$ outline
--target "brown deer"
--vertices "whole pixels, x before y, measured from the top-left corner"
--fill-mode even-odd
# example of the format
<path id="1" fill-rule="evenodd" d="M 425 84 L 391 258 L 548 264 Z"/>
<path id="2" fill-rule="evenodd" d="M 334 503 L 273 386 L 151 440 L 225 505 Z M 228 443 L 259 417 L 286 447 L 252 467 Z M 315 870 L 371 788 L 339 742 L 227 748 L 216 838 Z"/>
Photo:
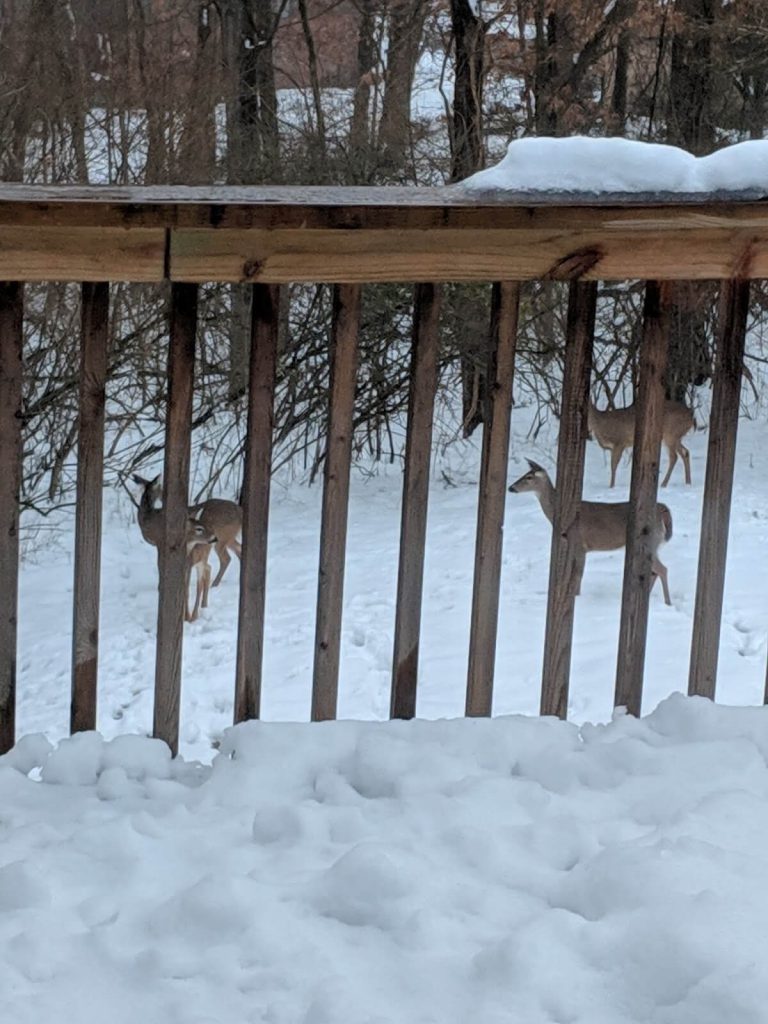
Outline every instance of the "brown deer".
<path id="1" fill-rule="evenodd" d="M 588 429 L 602 449 L 610 451 L 611 467 L 610 488 L 614 487 L 617 468 L 624 451 L 634 446 L 635 422 L 635 406 L 599 411 L 591 401 L 588 408 Z M 693 413 L 684 403 L 667 400 L 664 407 L 662 439 L 669 453 L 669 467 L 661 485 L 666 488 L 679 455 L 683 458 L 686 485 L 691 485 L 690 452 L 682 443 L 682 439 L 695 425 Z"/>
<path id="2" fill-rule="evenodd" d="M 241 559 L 242 549 L 237 537 L 241 532 L 243 515 L 241 506 L 231 500 L 212 498 L 189 508 L 190 514 L 197 516 L 204 525 L 216 534 L 215 548 L 219 561 L 219 570 L 211 586 L 218 587 L 231 561 L 230 549 Z"/>
<path id="3" fill-rule="evenodd" d="M 185 572 L 185 621 L 192 622 L 198 618 L 200 607 L 207 608 L 211 571 L 208 560 L 212 546 L 217 543 L 218 537 L 200 520 L 188 515 L 186 527 L 186 544 L 187 558 Z M 162 495 L 158 476 L 148 481 L 134 474 L 133 480 L 143 488 L 138 509 L 138 522 L 144 540 L 158 550 L 158 570 L 160 567 L 160 549 L 162 542 L 164 509 L 156 507 L 155 502 Z M 194 605 L 191 613 L 189 607 L 189 584 L 193 568 L 196 574 L 196 592 Z"/>
<path id="4" fill-rule="evenodd" d="M 626 544 L 629 502 L 609 503 L 581 501 L 579 517 L 579 532 L 584 555 L 592 551 L 611 551 L 623 548 Z M 548 520 L 552 523 L 554 515 L 555 488 L 546 470 L 528 459 L 530 470 L 508 487 L 512 493 L 532 492 L 536 495 Z M 673 531 L 671 512 L 666 505 L 659 503 L 656 507 L 656 522 L 651 538 L 653 556 L 652 567 L 654 584 L 657 576 L 661 579 L 665 603 L 671 605 L 667 569 L 658 558 L 657 551 L 660 546 L 671 539 Z M 583 573 L 585 559 L 581 557 L 576 594 L 580 592 L 581 577 Z"/>

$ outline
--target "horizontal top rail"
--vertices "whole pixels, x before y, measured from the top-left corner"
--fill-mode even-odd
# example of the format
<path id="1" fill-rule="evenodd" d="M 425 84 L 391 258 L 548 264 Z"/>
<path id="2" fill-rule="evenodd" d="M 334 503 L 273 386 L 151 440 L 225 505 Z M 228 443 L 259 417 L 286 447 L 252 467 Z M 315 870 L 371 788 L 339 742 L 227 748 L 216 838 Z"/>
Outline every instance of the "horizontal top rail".
<path id="1" fill-rule="evenodd" d="M 237 281 L 273 284 L 300 281 L 337 283 L 470 281 L 586 278 L 606 280 L 752 278 L 768 276 L 768 196 L 763 192 L 630 194 L 470 192 L 456 185 L 437 188 L 396 187 L 58 186 L 0 184 L 0 279 L 30 281 Z"/>

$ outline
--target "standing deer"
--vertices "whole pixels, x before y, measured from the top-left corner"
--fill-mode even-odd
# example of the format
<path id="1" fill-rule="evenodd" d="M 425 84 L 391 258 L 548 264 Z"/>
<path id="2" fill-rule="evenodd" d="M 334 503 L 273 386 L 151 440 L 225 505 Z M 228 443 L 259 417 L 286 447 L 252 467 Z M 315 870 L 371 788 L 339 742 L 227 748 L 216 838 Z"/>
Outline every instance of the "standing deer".
<path id="1" fill-rule="evenodd" d="M 601 447 L 610 451 L 611 465 L 610 488 L 614 487 L 617 468 L 624 451 L 634 445 L 636 406 L 600 411 L 590 401 L 588 409 L 588 428 Z M 686 485 L 691 485 L 690 452 L 682 443 L 682 439 L 695 425 L 693 413 L 685 404 L 667 399 L 664 406 L 662 440 L 669 453 L 669 467 L 661 485 L 666 488 L 679 455 L 683 458 Z"/>
<path id="2" fill-rule="evenodd" d="M 608 551 L 622 549 L 626 544 L 629 502 L 609 503 L 582 501 L 579 514 L 579 533 L 584 555 L 592 551 Z M 548 520 L 552 523 L 554 515 L 555 488 L 546 470 L 528 459 L 530 470 L 511 485 L 509 491 L 515 493 L 531 492 L 535 494 Z M 669 508 L 660 502 L 656 507 L 656 523 L 651 537 L 652 555 L 653 586 L 657 576 L 661 579 L 665 604 L 671 605 L 667 569 L 659 559 L 657 553 L 659 546 L 671 539 L 673 531 L 672 517 Z M 581 558 L 576 593 L 579 594 L 585 559 Z"/>
<path id="3" fill-rule="evenodd" d="M 200 607 L 206 608 L 208 604 L 208 593 L 210 585 L 211 570 L 208 561 L 212 545 L 217 543 L 218 537 L 200 520 L 188 515 L 185 535 L 187 556 L 185 572 L 185 620 L 189 622 L 195 621 L 198 617 Z M 138 512 L 138 522 L 144 540 L 158 550 L 158 570 L 160 567 L 160 550 L 163 538 L 164 510 L 156 507 L 155 503 L 161 492 L 158 476 L 148 481 L 134 474 L 133 481 L 143 487 Z M 196 574 L 196 592 L 193 610 L 189 611 L 189 584 L 193 567 Z"/>
<path id="4" fill-rule="evenodd" d="M 241 506 L 234 502 L 224 499 L 212 498 L 189 508 L 190 514 L 197 515 L 202 523 L 216 534 L 215 548 L 219 561 L 219 570 L 212 584 L 213 588 L 218 586 L 231 561 L 230 548 L 241 560 L 242 550 L 237 537 L 241 531 L 243 514 Z"/>

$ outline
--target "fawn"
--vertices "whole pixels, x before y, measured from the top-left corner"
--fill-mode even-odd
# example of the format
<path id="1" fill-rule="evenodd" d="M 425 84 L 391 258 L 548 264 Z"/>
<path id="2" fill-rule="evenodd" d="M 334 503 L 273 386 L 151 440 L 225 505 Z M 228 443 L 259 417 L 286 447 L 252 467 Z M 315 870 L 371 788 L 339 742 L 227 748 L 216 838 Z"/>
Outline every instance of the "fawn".
<path id="1" fill-rule="evenodd" d="M 609 551 L 623 548 L 626 542 L 629 502 L 609 503 L 581 501 L 579 517 L 579 533 L 584 555 L 592 551 Z M 515 493 L 531 492 L 535 494 L 548 520 L 552 523 L 554 514 L 555 488 L 546 470 L 532 460 L 527 460 L 530 470 L 508 487 L 509 491 Z M 665 604 L 671 605 L 668 583 L 668 570 L 658 558 L 657 549 L 672 538 L 673 527 L 670 509 L 660 502 L 656 507 L 656 522 L 651 538 L 653 556 L 652 567 L 654 584 L 657 576 L 661 580 Z M 576 594 L 580 592 L 581 577 L 583 573 L 585 559 L 581 557 Z"/>

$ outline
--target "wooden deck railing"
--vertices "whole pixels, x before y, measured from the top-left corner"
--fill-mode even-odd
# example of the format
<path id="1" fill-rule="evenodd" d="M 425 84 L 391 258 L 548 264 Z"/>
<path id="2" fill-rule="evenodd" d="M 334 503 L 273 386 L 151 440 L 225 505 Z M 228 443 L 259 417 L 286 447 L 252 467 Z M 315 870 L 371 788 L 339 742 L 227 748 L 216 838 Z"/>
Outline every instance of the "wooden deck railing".
<path id="1" fill-rule="evenodd" d="M 749 281 L 768 274 L 768 205 L 758 196 L 468 196 L 459 189 L 243 189 L 63 188 L 0 185 L 0 335 L 0 752 L 11 747 L 15 735 L 18 506 L 21 471 L 23 283 L 50 280 L 82 282 L 82 332 L 76 526 L 71 729 L 96 726 L 102 478 L 109 281 L 171 282 L 164 488 L 165 532 L 158 609 L 154 732 L 178 750 L 183 624 L 184 513 L 187 507 L 198 283 L 213 281 L 252 282 L 254 292 L 244 484 L 244 515 L 234 720 L 259 716 L 279 286 L 297 280 L 334 284 L 333 323 L 311 718 L 328 719 L 336 715 L 357 346 L 362 284 L 385 281 L 414 282 L 414 324 L 392 677 L 391 715 L 410 718 L 416 711 L 423 571 L 441 281 L 494 281 L 488 355 L 489 380 L 481 466 L 466 705 L 467 715 L 489 715 L 492 708 L 507 462 L 520 281 L 538 279 L 570 281 L 555 515 L 541 697 L 541 713 L 566 716 L 578 551 L 574 541 L 582 483 L 597 280 L 646 279 L 638 400 L 615 700 L 637 715 L 641 704 L 651 571 L 647 539 L 656 501 L 670 280 L 719 279 L 721 297 L 689 692 L 714 697 Z"/>

